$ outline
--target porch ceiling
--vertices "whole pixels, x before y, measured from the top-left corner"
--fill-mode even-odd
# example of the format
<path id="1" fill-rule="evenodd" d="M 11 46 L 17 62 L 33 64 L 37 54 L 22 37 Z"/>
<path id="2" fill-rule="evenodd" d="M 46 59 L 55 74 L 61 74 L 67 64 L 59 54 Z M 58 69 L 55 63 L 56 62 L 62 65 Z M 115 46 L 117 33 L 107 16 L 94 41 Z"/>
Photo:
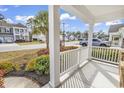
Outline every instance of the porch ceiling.
<path id="1" fill-rule="evenodd" d="M 103 22 L 115 20 L 122 19 L 124 18 L 124 6 L 120 5 L 71 5 L 73 6 L 67 5 L 69 6 L 65 5 L 60 7 L 64 8 L 66 11 L 67 11 L 74 15 L 75 15 L 84 21 L 88 23 L 94 23 Z"/>

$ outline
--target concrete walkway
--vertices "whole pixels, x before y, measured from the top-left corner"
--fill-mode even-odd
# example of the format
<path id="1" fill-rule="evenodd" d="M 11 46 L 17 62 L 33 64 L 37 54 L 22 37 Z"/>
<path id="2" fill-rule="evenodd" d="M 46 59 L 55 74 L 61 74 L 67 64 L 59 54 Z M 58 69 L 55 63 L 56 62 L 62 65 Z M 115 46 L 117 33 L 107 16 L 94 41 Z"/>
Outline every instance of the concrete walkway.
<path id="1" fill-rule="evenodd" d="M 7 77 L 9 78 L 5 78 L 5 88 L 39 88 L 39 85 L 33 81 L 27 78 L 23 77 Z"/>

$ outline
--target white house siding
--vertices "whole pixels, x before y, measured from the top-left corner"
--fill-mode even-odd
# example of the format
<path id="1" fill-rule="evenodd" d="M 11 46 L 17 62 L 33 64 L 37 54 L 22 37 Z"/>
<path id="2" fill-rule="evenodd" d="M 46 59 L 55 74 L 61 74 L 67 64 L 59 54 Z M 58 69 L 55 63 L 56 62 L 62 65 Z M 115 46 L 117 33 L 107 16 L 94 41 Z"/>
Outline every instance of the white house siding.
<path id="1" fill-rule="evenodd" d="M 0 35 L 0 41 L 2 41 L 2 43 L 9 43 L 14 42 L 14 39 L 12 35 Z"/>
<path id="2" fill-rule="evenodd" d="M 12 31 L 12 27 L 0 26 L 1 31 L 0 29 L 1 33 L 0 31 L 0 42 L 5 43 L 15 42 L 14 41 L 13 32 Z M 11 30 L 10 31 L 10 29 L 11 29 Z"/>
<path id="3" fill-rule="evenodd" d="M 111 33 L 109 33 L 109 41 L 113 42 L 112 43 L 111 46 L 114 47 L 122 47 L 122 44 L 124 36 L 124 30 L 119 30 L 119 31 Z M 120 39 L 118 41 L 114 41 L 113 38 L 114 36 L 114 38 L 118 37 Z M 115 45 L 115 43 L 116 43 L 116 44 Z"/>
<path id="4" fill-rule="evenodd" d="M 46 39 L 45 35 L 42 34 L 36 35 L 35 34 L 31 37 L 34 39 L 45 41 L 46 41 Z"/>
<path id="5" fill-rule="evenodd" d="M 26 28 L 16 27 L 12 28 L 15 29 L 13 31 L 14 37 L 14 41 L 18 40 L 22 40 L 29 41 L 29 33 Z M 22 30 L 23 30 L 23 31 L 22 32 Z"/>

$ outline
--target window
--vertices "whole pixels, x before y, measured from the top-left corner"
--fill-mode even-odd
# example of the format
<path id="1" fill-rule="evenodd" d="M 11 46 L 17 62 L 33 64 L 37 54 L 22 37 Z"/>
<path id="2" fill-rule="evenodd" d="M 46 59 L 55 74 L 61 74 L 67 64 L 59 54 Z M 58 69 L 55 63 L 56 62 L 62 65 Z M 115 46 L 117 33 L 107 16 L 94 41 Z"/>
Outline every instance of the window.
<path id="1" fill-rule="evenodd" d="M 101 42 L 97 39 L 93 39 L 93 42 Z"/>
<path id="2" fill-rule="evenodd" d="M 119 37 L 114 37 L 114 40 L 119 40 Z"/>
<path id="3" fill-rule="evenodd" d="M 8 28 L 7 27 L 5 32 L 7 33 L 10 33 L 10 29 Z"/>
<path id="4" fill-rule="evenodd" d="M 22 29 L 20 29 L 20 32 L 23 33 L 25 31 Z"/>
<path id="5" fill-rule="evenodd" d="M 12 33 L 13 32 L 13 28 L 10 28 L 10 33 Z"/>
<path id="6" fill-rule="evenodd" d="M 119 45 L 119 36 L 112 36 L 112 44 L 117 45 Z"/>
<path id="7" fill-rule="evenodd" d="M 6 28 L 2 27 L 1 28 L 1 33 L 6 33 Z"/>
<path id="8" fill-rule="evenodd" d="M 19 29 L 15 29 L 15 33 L 18 34 L 19 34 Z"/>

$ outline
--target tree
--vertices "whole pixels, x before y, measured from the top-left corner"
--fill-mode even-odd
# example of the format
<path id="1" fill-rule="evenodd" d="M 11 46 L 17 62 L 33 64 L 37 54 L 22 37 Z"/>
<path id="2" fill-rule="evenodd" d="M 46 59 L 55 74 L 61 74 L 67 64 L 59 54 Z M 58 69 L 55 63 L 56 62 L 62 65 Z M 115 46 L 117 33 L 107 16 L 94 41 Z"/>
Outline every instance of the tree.
<path id="1" fill-rule="evenodd" d="M 40 34 L 41 33 L 45 35 L 46 36 L 46 40 L 47 48 L 49 48 L 49 39 L 48 26 L 49 25 L 48 22 L 48 12 L 46 11 L 42 11 L 38 12 L 39 13 L 35 16 L 34 20 L 34 23 L 33 34 Z"/>
<path id="2" fill-rule="evenodd" d="M 33 23 L 34 19 L 33 18 L 29 18 L 31 19 L 28 19 L 26 24 L 29 29 L 31 29 L 31 32 L 29 33 L 30 39 L 31 42 L 32 40 L 32 31 L 34 27 L 34 21 Z"/>
<path id="3" fill-rule="evenodd" d="M 94 32 L 93 35 L 94 38 L 98 38 L 104 40 L 108 40 L 109 36 L 109 35 L 104 32 L 102 30 L 98 32 Z"/>
<path id="4" fill-rule="evenodd" d="M 75 34 L 77 39 L 81 38 L 81 32 L 79 31 L 78 30 Z"/>
<path id="5" fill-rule="evenodd" d="M 0 15 L 0 22 L 2 19 L 2 22 L 5 18 L 1 13 Z"/>
<path id="6" fill-rule="evenodd" d="M 86 32 L 83 32 L 83 38 L 88 38 L 88 31 L 84 31 Z"/>

